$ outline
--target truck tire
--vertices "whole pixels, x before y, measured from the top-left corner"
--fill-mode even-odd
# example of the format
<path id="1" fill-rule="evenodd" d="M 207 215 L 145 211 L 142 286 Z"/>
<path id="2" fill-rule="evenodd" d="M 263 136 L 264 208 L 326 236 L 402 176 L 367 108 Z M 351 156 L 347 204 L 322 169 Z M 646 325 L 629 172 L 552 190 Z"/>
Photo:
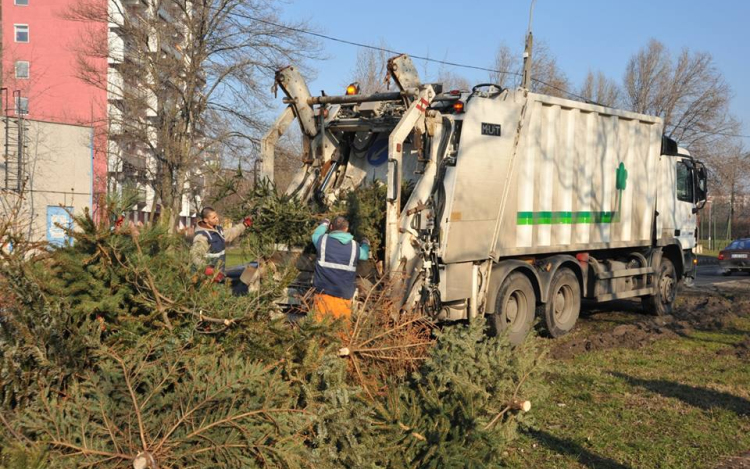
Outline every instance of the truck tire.
<path id="1" fill-rule="evenodd" d="M 678 287 L 678 281 L 675 267 L 669 258 L 663 257 L 658 268 L 655 282 L 656 288 L 656 294 L 641 298 L 644 309 L 648 312 L 657 316 L 671 315 L 673 311 L 673 307 Z"/>
<path id="2" fill-rule="evenodd" d="M 514 272 L 507 276 L 501 285 L 490 284 L 492 296 L 488 305 L 489 309 L 487 317 L 491 335 L 495 336 L 507 331 L 508 337 L 512 344 L 521 344 L 532 326 L 535 314 L 536 298 L 532 284 L 526 276 L 518 272 Z"/>
<path id="3" fill-rule="evenodd" d="M 577 276 L 569 268 L 562 268 L 557 271 L 553 277 L 547 303 L 540 307 L 543 311 L 543 315 L 548 333 L 555 338 L 564 335 L 574 328 L 580 313 L 581 303 L 581 291 Z"/>

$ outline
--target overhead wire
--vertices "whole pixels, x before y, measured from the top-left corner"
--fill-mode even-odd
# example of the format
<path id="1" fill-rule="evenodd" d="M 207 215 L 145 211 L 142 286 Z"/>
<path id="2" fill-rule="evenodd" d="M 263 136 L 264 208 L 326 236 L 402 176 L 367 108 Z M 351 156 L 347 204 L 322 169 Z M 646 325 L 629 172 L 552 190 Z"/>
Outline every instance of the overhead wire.
<path id="1" fill-rule="evenodd" d="M 232 14 L 239 17 L 264 24 L 331 41 L 362 48 L 399 55 L 405 53 L 394 50 L 339 38 L 332 36 L 303 29 L 277 23 L 237 12 L 233 12 Z M 494 73 L 522 76 L 522 73 L 495 69 L 473 65 L 451 62 L 413 54 L 407 54 L 412 58 L 428 62 L 468 69 L 483 71 Z M 531 80 L 555 90 L 566 94 L 587 103 L 601 106 L 608 107 L 565 89 L 556 86 L 531 76 Z M 750 139 L 750 135 L 739 134 L 688 129 L 682 126 L 673 126 L 673 127 L 698 133 L 737 138 L 745 138 Z"/>

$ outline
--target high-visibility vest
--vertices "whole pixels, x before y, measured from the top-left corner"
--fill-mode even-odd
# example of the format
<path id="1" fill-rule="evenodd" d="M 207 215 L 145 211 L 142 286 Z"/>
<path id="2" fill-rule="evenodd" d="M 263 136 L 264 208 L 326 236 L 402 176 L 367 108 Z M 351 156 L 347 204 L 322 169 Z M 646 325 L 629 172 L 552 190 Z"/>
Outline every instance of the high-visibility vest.
<path id="1" fill-rule="evenodd" d="M 316 264 L 313 284 L 316 291 L 340 298 L 351 299 L 354 295 L 359 246 L 353 239 L 350 244 L 343 244 L 335 238 L 331 238 L 326 234 L 321 237 L 316 246 L 318 257 Z"/>
<path id="2" fill-rule="evenodd" d="M 220 264 L 223 268 L 226 264 L 226 257 L 225 248 L 226 244 L 222 227 L 217 226 L 215 230 L 200 230 L 195 233 L 196 236 L 201 235 L 205 236 L 207 238 L 209 245 L 209 250 L 206 254 L 206 262 L 207 264 L 215 267 Z"/>

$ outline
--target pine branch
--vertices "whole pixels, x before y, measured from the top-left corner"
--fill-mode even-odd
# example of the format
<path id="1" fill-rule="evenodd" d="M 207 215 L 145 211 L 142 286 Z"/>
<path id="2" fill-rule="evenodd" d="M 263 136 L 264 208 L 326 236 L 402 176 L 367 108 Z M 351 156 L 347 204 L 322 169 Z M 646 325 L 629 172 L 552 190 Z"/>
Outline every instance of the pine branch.
<path id="1" fill-rule="evenodd" d="M 53 439 L 49 442 L 55 446 L 76 451 L 71 454 L 79 454 L 87 456 L 93 455 L 98 456 L 105 456 L 112 459 L 132 460 L 134 456 L 122 453 L 116 453 L 90 449 L 62 441 Z"/>
<path id="2" fill-rule="evenodd" d="M 525 382 L 535 369 L 531 368 L 524 374 L 515 387 L 512 398 L 508 404 L 499 412 L 495 416 L 483 429 L 488 430 L 493 427 L 502 416 L 510 410 L 519 410 L 528 411 L 524 409 L 525 405 L 519 407 L 518 400 L 518 393 Z M 543 356 L 544 352 L 542 352 L 537 358 L 538 361 Z"/>
<path id="3" fill-rule="evenodd" d="M 163 321 L 168 330 L 172 331 L 173 329 L 165 308 L 163 306 L 161 300 L 161 295 L 156 287 L 155 282 L 153 276 L 148 268 L 144 267 L 145 272 L 148 280 L 149 285 L 153 293 L 156 302 L 157 310 L 161 313 Z M 140 256 L 143 256 L 143 252 L 142 250 L 137 236 L 132 238 L 135 245 Z"/>
<path id="4" fill-rule="evenodd" d="M 143 419 L 140 406 L 131 383 L 128 370 L 123 360 L 113 352 L 107 354 L 116 361 L 121 367 L 126 386 L 131 398 L 133 407 L 137 418 L 140 438 L 142 443 L 143 450 L 144 452 L 148 451 L 148 446 L 143 423 Z"/>
<path id="5" fill-rule="evenodd" d="M 25 446 L 31 444 L 31 441 L 25 436 L 17 432 L 10 424 L 5 417 L 1 409 L 0 412 L 0 420 L 3 424 L 13 436 L 15 439 Z"/>

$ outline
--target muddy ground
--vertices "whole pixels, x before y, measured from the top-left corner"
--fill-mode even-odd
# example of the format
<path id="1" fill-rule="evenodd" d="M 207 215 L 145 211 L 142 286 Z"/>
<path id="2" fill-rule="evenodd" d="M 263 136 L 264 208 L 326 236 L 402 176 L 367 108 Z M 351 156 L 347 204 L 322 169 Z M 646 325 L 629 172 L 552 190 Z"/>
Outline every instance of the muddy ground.
<path id="1" fill-rule="evenodd" d="M 643 311 L 640 301 L 616 301 L 600 305 L 584 304 L 580 319 L 573 333 L 557 340 L 551 351 L 551 357 L 557 359 L 567 359 L 589 351 L 617 348 L 641 348 L 657 340 L 684 336 L 695 330 L 718 330 L 728 327 L 734 318 L 742 316 L 746 317 L 750 315 L 750 281 L 745 287 L 701 288 L 683 288 L 680 292 L 672 315 L 659 317 L 647 315 Z M 732 349 L 721 350 L 720 355 L 734 355 L 750 362 L 750 336 Z"/>

